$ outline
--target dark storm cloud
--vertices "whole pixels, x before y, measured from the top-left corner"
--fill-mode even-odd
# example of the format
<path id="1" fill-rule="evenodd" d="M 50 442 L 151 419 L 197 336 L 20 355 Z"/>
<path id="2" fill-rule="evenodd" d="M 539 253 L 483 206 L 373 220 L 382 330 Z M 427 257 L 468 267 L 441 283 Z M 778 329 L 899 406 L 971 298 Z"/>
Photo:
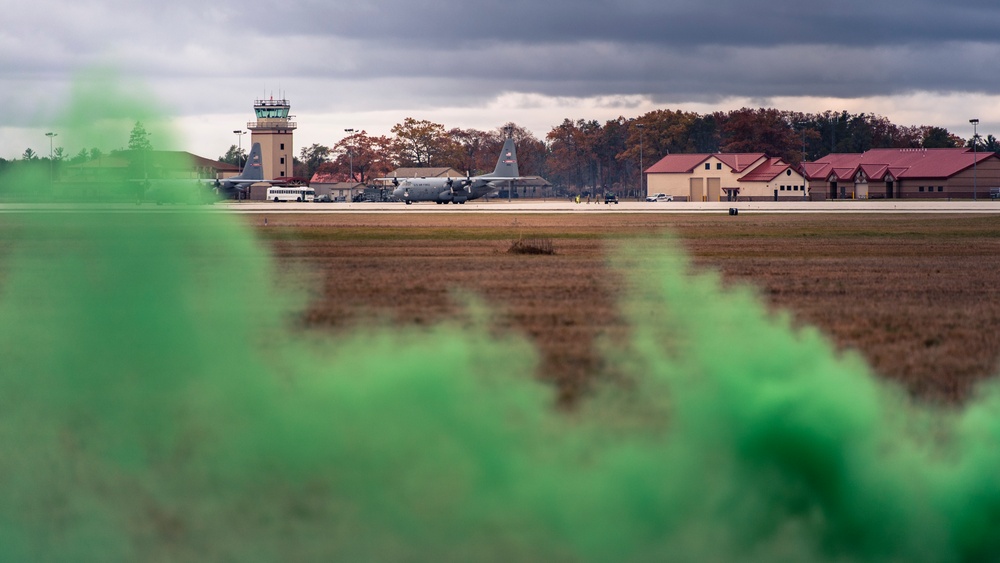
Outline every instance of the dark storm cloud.
<path id="1" fill-rule="evenodd" d="M 377 0 L 362 7 L 302 5 L 292 18 L 301 21 L 303 28 L 317 34 L 366 32 L 380 41 L 458 47 L 477 41 L 510 41 L 528 43 L 573 43 L 584 40 L 623 43 L 645 43 L 675 48 L 693 45 L 766 46 L 811 43 L 871 46 L 949 41 L 995 41 L 1000 8 L 996 3 L 987 1 L 946 3 L 931 0 L 879 1 L 850 0 L 832 3 L 818 3 L 795 0 L 775 0 L 752 2 L 729 0 L 703 2 L 696 0 L 641 0 L 580 2 L 557 0 L 541 3 L 530 0 L 513 0 L 502 2 L 452 2 Z"/>
<path id="2" fill-rule="evenodd" d="M 301 71 L 357 80 L 394 76 L 404 84 L 424 79 L 435 80 L 445 94 L 474 96 L 499 89 L 576 96 L 640 93 L 702 100 L 727 96 L 833 96 L 850 97 L 922 91 L 1000 92 L 1000 80 L 983 66 L 1000 53 L 996 30 L 1000 28 L 1000 5 L 987 2 L 942 3 L 923 0 L 880 2 L 854 0 L 825 4 L 786 0 L 750 3 L 725 0 L 715 2 L 646 0 L 582 2 L 513 0 L 493 3 L 379 0 L 359 8 L 342 5 L 300 5 L 288 16 L 296 32 L 315 39 L 334 37 L 351 45 L 327 56 L 355 60 L 349 69 L 319 68 L 304 59 Z M 272 22 L 250 23 L 266 34 Z"/>
<path id="3" fill-rule="evenodd" d="M 501 89 L 573 96 L 632 94 L 706 99 L 715 96 L 865 96 L 917 91 L 1000 91 L 1000 78 L 986 69 L 999 53 L 1000 4 L 984 1 L 945 3 L 935 0 L 848 0 L 831 4 L 795 1 L 601 0 L 586 2 L 515 0 L 488 2 L 441 0 L 377 0 L 356 4 L 313 1 L 284 4 L 254 0 L 209 4 L 179 0 L 167 6 L 141 8 L 120 0 L 105 0 L 83 10 L 38 0 L 20 27 L 0 35 L 0 71 L 8 76 L 53 73 L 112 52 L 128 70 L 157 77 L 221 79 L 259 76 L 300 80 L 321 78 L 368 83 L 390 79 L 412 91 L 436 89 L 442 97 L 474 97 Z"/>
<path id="4" fill-rule="evenodd" d="M 1000 75 L 990 71 L 1000 54 L 1000 5 L 994 1 L 860 0 L 820 3 L 797 0 L 739 1 L 661 0 L 533 1 L 377 0 L 355 3 L 314 0 L 286 3 L 260 0 L 176 1 L 164 5 L 138 4 L 124 0 L 97 0 L 87 5 L 38 0 L 20 7 L 16 24 L 0 29 L 0 76 L 11 99 L 0 129 L 45 121 L 37 106 L 68 91 L 72 73 L 92 65 L 108 65 L 154 85 L 156 93 L 184 116 L 238 112 L 248 97 L 291 88 L 300 112 L 417 111 L 442 107 L 483 107 L 500 93 L 509 92 L 578 99 L 642 97 L 663 104 L 712 103 L 729 98 L 762 100 L 779 97 L 858 98 L 918 93 L 1000 94 Z"/>

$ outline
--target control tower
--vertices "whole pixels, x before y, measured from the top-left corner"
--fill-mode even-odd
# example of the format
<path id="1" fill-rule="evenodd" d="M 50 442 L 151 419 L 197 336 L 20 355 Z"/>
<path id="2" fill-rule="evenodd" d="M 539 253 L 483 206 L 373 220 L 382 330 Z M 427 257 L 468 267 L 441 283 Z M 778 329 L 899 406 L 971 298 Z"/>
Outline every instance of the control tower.
<path id="1" fill-rule="evenodd" d="M 289 119 L 290 103 L 285 99 L 276 100 L 272 98 L 265 100 L 255 100 L 254 107 L 257 121 L 248 123 L 247 127 L 251 132 L 251 143 L 260 143 L 263 163 L 263 170 L 264 178 L 268 180 L 293 175 L 293 133 L 297 125 Z"/>

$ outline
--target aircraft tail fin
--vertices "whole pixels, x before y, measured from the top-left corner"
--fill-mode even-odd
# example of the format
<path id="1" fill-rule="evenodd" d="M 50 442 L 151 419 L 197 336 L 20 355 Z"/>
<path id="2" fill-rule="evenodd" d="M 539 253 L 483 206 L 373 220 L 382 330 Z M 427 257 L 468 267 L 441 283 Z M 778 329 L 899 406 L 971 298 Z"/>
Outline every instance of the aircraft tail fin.
<path id="1" fill-rule="evenodd" d="M 490 176 L 514 178 L 519 176 L 515 144 L 513 138 L 507 138 L 505 141 L 494 171 Z"/>
<path id="2" fill-rule="evenodd" d="M 252 146 L 243 169 L 239 175 L 231 178 L 228 180 L 238 180 L 242 181 L 251 180 L 263 180 L 263 174 L 261 150 L 260 143 L 254 143 Z"/>

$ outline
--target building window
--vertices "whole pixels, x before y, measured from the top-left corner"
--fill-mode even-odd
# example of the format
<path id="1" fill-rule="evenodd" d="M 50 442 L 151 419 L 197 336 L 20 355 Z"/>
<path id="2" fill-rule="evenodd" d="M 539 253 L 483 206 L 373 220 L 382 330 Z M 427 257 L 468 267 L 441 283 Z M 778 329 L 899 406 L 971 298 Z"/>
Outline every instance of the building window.
<path id="1" fill-rule="evenodd" d="M 719 170 L 723 169 L 722 168 L 722 164 L 721 163 L 717 163 L 716 165 L 716 169 Z"/>
<path id="2" fill-rule="evenodd" d="M 285 147 L 284 143 L 280 143 L 280 150 L 284 150 L 285 148 Z"/>
<path id="3" fill-rule="evenodd" d="M 943 186 L 938 186 L 938 190 L 936 191 L 940 192 L 943 192 Z"/>
<path id="4" fill-rule="evenodd" d="M 705 170 L 710 170 L 711 168 L 711 164 L 709 163 L 705 163 Z"/>
<path id="5" fill-rule="evenodd" d="M 285 159 L 286 158 L 282 157 L 280 159 L 280 164 L 284 164 L 285 163 Z"/>
<path id="6" fill-rule="evenodd" d="M 924 186 L 919 186 L 918 189 L 919 192 L 924 192 Z"/>

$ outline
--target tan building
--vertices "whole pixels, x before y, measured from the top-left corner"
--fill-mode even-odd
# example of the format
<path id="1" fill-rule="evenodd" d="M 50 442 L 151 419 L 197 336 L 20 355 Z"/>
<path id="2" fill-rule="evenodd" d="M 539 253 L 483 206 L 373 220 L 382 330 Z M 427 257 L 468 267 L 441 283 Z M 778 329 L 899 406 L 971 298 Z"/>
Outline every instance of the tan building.
<path id="1" fill-rule="evenodd" d="M 746 187 L 741 184 L 741 179 L 760 166 L 769 164 L 770 160 L 764 153 L 716 153 L 714 154 L 672 154 L 666 156 L 645 171 L 646 175 L 647 195 L 662 193 L 672 196 L 675 201 L 734 201 L 745 197 L 743 193 Z"/>
<path id="2" fill-rule="evenodd" d="M 267 100 L 255 100 L 254 107 L 257 121 L 247 123 L 247 127 L 251 132 L 251 143 L 260 143 L 261 147 L 263 173 L 266 180 L 282 177 L 293 176 L 294 149 L 293 142 L 293 132 L 298 125 L 289 119 L 290 104 L 286 99 L 276 100 L 272 98 Z"/>
<path id="3" fill-rule="evenodd" d="M 807 184 L 802 174 L 779 158 L 770 158 L 753 168 L 750 172 L 738 179 L 738 190 L 737 197 L 730 201 L 793 201 L 804 200 L 808 198 Z"/>
<path id="4" fill-rule="evenodd" d="M 357 196 L 363 193 L 365 188 L 365 184 L 347 180 L 346 175 L 322 173 L 316 172 L 310 180 L 309 185 L 315 190 L 317 198 L 322 199 L 325 195 L 330 201 L 337 202 L 350 202 Z"/>
<path id="5" fill-rule="evenodd" d="M 176 151 L 144 151 L 127 150 L 114 152 L 82 163 L 67 166 L 65 176 L 73 181 L 97 181 L 137 179 L 204 179 L 227 178 L 240 173 L 237 166 L 198 156 L 188 152 Z"/>

